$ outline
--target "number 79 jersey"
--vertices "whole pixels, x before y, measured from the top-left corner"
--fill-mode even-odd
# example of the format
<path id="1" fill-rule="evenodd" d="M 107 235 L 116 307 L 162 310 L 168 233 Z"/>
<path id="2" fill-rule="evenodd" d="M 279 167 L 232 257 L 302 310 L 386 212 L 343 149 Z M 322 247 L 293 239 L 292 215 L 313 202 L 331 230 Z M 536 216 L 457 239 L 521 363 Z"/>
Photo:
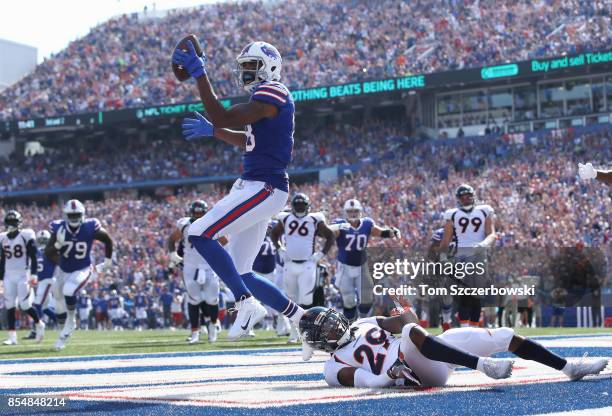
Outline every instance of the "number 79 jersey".
<path id="1" fill-rule="evenodd" d="M 63 219 L 54 221 L 50 224 L 50 230 L 52 234 L 56 234 L 60 228 L 64 228 L 66 231 L 65 241 L 59 251 L 59 266 L 61 270 L 67 273 L 85 269 L 91 265 L 91 250 L 96 232 L 101 229 L 101 225 L 99 221 L 94 218 L 84 219 L 81 225 L 73 232 Z"/>
<path id="2" fill-rule="evenodd" d="M 455 236 L 456 236 L 457 247 L 461 248 L 466 247 L 474 247 L 486 238 L 485 231 L 485 222 L 486 218 L 494 214 L 493 208 L 488 205 L 476 205 L 469 213 L 459 208 L 454 208 L 447 210 L 444 214 L 444 221 L 448 220 L 452 221 Z"/>
<path id="3" fill-rule="evenodd" d="M 400 339 L 395 337 L 390 333 L 379 327 L 375 317 L 371 317 L 358 320 L 350 326 L 354 333 L 354 338 L 351 342 L 334 352 L 329 360 L 330 364 L 334 362 L 356 368 L 360 368 L 373 374 L 378 375 L 388 370 L 394 363 L 398 357 Z M 325 365 L 325 372 L 332 370 L 334 366 L 329 365 Z M 329 374 L 325 374 L 326 380 Z"/>

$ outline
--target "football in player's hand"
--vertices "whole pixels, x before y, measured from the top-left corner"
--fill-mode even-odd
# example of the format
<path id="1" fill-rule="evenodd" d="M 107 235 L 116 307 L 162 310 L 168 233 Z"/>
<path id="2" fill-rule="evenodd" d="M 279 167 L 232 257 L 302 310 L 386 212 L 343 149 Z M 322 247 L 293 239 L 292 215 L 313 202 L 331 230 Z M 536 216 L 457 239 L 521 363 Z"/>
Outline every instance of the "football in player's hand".
<path id="1" fill-rule="evenodd" d="M 189 34 L 181 40 L 179 42 L 176 46 L 175 49 L 179 48 L 185 52 L 189 51 L 188 50 L 187 41 L 191 41 L 193 45 L 198 56 L 202 56 L 203 52 L 199 41 L 197 37 L 193 34 Z M 186 69 L 179 65 L 172 62 L 172 69 L 175 76 L 178 80 L 182 82 L 188 80 L 190 76 Z"/>

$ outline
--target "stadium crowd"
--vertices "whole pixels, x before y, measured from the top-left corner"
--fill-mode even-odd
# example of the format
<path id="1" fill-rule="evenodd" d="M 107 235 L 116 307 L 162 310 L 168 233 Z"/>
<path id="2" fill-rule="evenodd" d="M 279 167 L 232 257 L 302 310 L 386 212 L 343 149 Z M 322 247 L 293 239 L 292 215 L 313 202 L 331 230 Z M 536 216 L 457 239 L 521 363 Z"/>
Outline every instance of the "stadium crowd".
<path id="1" fill-rule="evenodd" d="M 195 100 L 194 89 L 190 83 L 179 84 L 171 74 L 169 58 L 173 45 L 187 33 L 196 33 L 201 37 L 208 57 L 208 71 L 220 96 L 243 95 L 233 81 L 233 61 L 240 50 L 252 40 L 267 40 L 279 48 L 284 58 L 283 78 L 292 89 L 359 80 L 471 67 L 492 63 L 605 49 L 612 43 L 612 26 L 609 3 L 605 0 L 518 0 L 484 2 L 473 0 L 423 0 L 408 2 L 393 0 L 372 2 L 363 0 L 316 0 L 312 1 L 284 0 L 257 2 L 227 2 L 190 9 L 176 9 L 161 18 L 133 14 L 114 18 L 98 26 L 57 54 L 47 59 L 32 73 L 0 94 L 0 120 L 20 119 Z"/>
<path id="2" fill-rule="evenodd" d="M 0 193 L 18 190 L 59 188 L 88 185 L 127 184 L 139 181 L 213 176 L 234 175 L 240 172 L 242 152 L 238 149 L 210 139 L 188 142 L 177 136 L 141 140 L 127 137 L 92 140 L 70 141 L 45 147 L 45 153 L 27 157 L 21 152 L 15 152 L 8 160 L 4 160 L 0 169 Z M 361 127 L 345 125 L 319 129 L 296 138 L 291 168 L 297 170 L 306 168 L 353 164 L 363 159 L 380 157 L 405 136 L 399 123 L 370 122 Z M 360 143 L 357 148 L 348 143 Z"/>

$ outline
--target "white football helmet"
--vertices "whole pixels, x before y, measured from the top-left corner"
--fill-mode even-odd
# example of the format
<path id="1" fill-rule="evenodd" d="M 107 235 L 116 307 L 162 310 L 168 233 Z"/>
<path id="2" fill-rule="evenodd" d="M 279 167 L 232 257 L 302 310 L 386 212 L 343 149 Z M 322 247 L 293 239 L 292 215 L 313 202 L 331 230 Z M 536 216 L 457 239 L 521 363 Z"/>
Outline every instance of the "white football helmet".
<path id="1" fill-rule="evenodd" d="M 73 199 L 67 202 L 63 208 L 63 212 L 66 217 L 67 222 L 69 226 L 74 227 L 80 226 L 84 218 L 85 212 L 85 207 L 79 200 Z"/>
<path id="2" fill-rule="evenodd" d="M 363 209 L 361 204 L 358 200 L 354 199 L 350 199 L 345 202 L 343 210 L 344 208 L 346 219 L 351 220 L 358 220 L 361 218 Z"/>
<path id="3" fill-rule="evenodd" d="M 281 77 L 282 58 L 278 50 L 272 45 L 266 42 L 257 41 L 251 43 L 245 47 L 236 59 L 237 65 L 235 72 L 237 79 L 238 85 L 251 94 L 261 82 L 268 81 L 280 81 Z M 255 63 L 255 68 L 245 68 L 246 63 Z"/>
<path id="4" fill-rule="evenodd" d="M 49 231 L 45 230 L 42 230 L 37 232 L 36 237 L 37 244 L 42 247 L 47 245 L 51 237 L 51 235 Z"/>

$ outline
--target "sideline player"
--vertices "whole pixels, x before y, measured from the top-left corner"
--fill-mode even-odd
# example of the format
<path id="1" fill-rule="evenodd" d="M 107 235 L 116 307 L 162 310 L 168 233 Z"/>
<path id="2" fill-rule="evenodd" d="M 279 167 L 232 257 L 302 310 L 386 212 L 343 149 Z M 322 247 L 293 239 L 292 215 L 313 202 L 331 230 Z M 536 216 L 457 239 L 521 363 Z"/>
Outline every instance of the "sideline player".
<path id="1" fill-rule="evenodd" d="M 595 179 L 608 184 L 612 184 L 612 170 L 605 171 L 600 169 L 594 169 L 590 162 L 585 164 L 579 163 L 579 175 L 582 180 L 586 180 Z"/>
<path id="2" fill-rule="evenodd" d="M 124 300 L 122 296 L 118 294 L 117 289 L 112 289 L 108 301 L 108 310 L 109 318 L 111 322 L 112 326 L 115 331 L 124 329 L 122 323 L 124 315 Z"/>
<path id="3" fill-rule="evenodd" d="M 444 214 L 445 225 L 443 237 L 439 247 L 440 259 L 446 261 L 446 254 L 452 242 L 456 243 L 456 249 L 455 261 L 462 262 L 474 262 L 484 261 L 477 248 L 490 247 L 496 242 L 494 218 L 494 210 L 490 205 L 476 204 L 474 188 L 467 184 L 461 184 L 455 191 L 458 207 L 447 210 Z M 459 320 L 461 326 L 479 326 L 481 311 L 481 298 L 474 296 L 459 296 Z M 464 281 L 465 285 L 476 286 L 483 284 L 477 280 L 484 280 L 485 276 L 469 276 Z"/>
<path id="4" fill-rule="evenodd" d="M 253 267 L 254 272 L 269 280 L 279 287 L 283 287 L 282 281 L 282 273 L 280 273 L 281 266 L 277 267 L 277 262 L 278 252 L 271 238 L 271 232 L 278 222 L 277 220 L 271 220 L 268 226 L 265 237 L 259 252 L 254 262 Z M 271 308 L 267 307 L 268 311 L 267 319 L 266 330 L 270 327 L 272 322 L 276 320 L 276 331 L 278 336 L 288 335 L 290 330 L 290 324 L 288 319 L 283 315 Z"/>
<path id="5" fill-rule="evenodd" d="M 79 328 L 82 330 L 88 330 L 89 326 L 89 318 L 90 312 L 92 308 L 92 300 L 85 289 L 82 289 L 77 301 L 78 306 L 79 320 Z"/>
<path id="6" fill-rule="evenodd" d="M 219 309 L 219 280 L 217 276 L 204 259 L 194 248 L 188 239 L 188 228 L 195 221 L 205 215 L 208 210 L 208 204 L 202 200 L 198 200 L 191 203 L 188 212 L 189 216 L 179 219 L 175 229 L 169 238 L 167 243 L 170 254 L 170 260 L 173 266 L 183 263 L 183 280 L 187 296 L 187 310 L 191 328 L 191 334 L 187 342 L 191 344 L 199 342 L 200 338 L 200 313 L 208 320 L 207 329 L 209 342 L 216 342 L 217 336 L 217 329 L 216 325 Z M 177 249 L 177 244 L 181 240 L 183 247 L 183 257 L 179 256 Z M 225 245 L 227 241 L 224 237 L 220 237 L 221 244 Z"/>
<path id="7" fill-rule="evenodd" d="M 6 213 L 4 221 L 7 231 L 0 233 L 0 280 L 4 280 L 4 296 L 8 325 L 8 338 L 3 345 L 17 345 L 16 324 L 16 309 L 17 303 L 22 311 L 26 312 L 35 322 L 36 342 L 40 343 L 43 339 L 45 326 L 38 313 L 32 306 L 32 294 L 31 286 L 37 285 L 37 272 L 38 266 L 36 240 L 34 230 L 27 228 L 21 229 L 22 217 L 18 211 L 11 210 Z"/>
<path id="8" fill-rule="evenodd" d="M 355 199 L 348 199 L 343 206 L 345 219 L 330 226 L 334 233 L 338 248 L 336 277 L 335 284 L 340 291 L 342 297 L 344 314 L 351 322 L 357 318 L 357 305 L 359 304 L 360 315 L 366 316 L 369 312 L 373 303 L 373 283 L 366 264 L 367 260 L 367 245 L 371 236 L 375 237 L 397 239 L 401 238 L 400 230 L 395 227 L 380 228 L 370 217 L 362 217 L 363 211 L 361 203 Z"/>
<path id="9" fill-rule="evenodd" d="M 211 136 L 243 149 L 243 174 L 234 184 L 229 194 L 224 197 L 204 216 L 193 223 L 189 228 L 190 241 L 234 295 L 238 312 L 234 323 L 228 333 L 228 339 L 236 339 L 249 333 L 255 324 L 264 318 L 267 311 L 254 297 L 297 323 L 304 310 L 285 296 L 272 282 L 252 272 L 252 265 L 264 238 L 269 220 L 283 209 L 288 197 L 288 181 L 287 168 L 292 156 L 295 107 L 289 90 L 280 82 L 282 59 L 277 49 L 267 42 L 253 42 L 246 46 L 237 58 L 236 74 L 240 85 L 251 94 L 249 102 L 235 105 L 225 110 L 215 94 L 205 70 L 206 56 L 198 56 L 192 43 L 187 41 L 187 50 L 175 49 L 172 58 L 173 62 L 183 67 L 196 81 L 199 94 L 211 121 L 198 114 L 196 119 L 184 119 L 183 132 L 187 139 Z M 229 236 L 228 252 L 216 240 L 221 235 Z M 230 130 L 229 127 L 244 127 L 243 131 Z"/>
<path id="10" fill-rule="evenodd" d="M 331 249 L 334 243 L 333 232 L 326 224 L 324 214 L 320 212 L 310 213 L 310 199 L 303 193 L 298 193 L 291 199 L 291 212 L 283 212 L 278 215 L 278 222 L 271 232 L 272 242 L 279 252 L 284 261 L 283 280 L 287 295 L 305 309 L 312 307 L 317 283 L 317 265 Z M 291 330 L 288 342 L 293 343 L 297 342 L 299 338 L 298 324 L 294 322 L 291 326 Z M 325 244 L 321 251 L 315 251 L 317 236 L 325 238 Z M 285 246 L 281 246 L 281 238 L 284 234 Z"/>
<path id="11" fill-rule="evenodd" d="M 305 312 L 300 323 L 300 330 L 305 343 L 316 349 L 333 354 L 325 363 L 324 374 L 326 382 L 331 386 L 347 386 L 377 388 L 397 385 L 429 387 L 444 386 L 456 367 L 463 366 L 479 371 L 496 380 L 511 376 L 513 360 L 488 358 L 494 353 L 508 351 L 525 360 L 532 360 L 561 371 L 572 380 L 579 380 L 585 376 L 601 372 L 608 364 L 608 358 L 566 360 L 528 338 L 517 335 L 512 328 L 500 328 L 492 330 L 480 328 L 458 328 L 449 330 L 438 336 L 432 336 L 416 323 L 417 316 L 411 311 L 391 318 L 375 317 L 360 319 L 351 325 L 346 317 L 332 309 L 317 307 Z M 401 334 L 401 338 L 397 338 L 392 334 Z"/>
<path id="12" fill-rule="evenodd" d="M 454 257 L 456 250 L 456 236 L 453 236 L 453 239 L 449 245 L 448 249 L 443 255 L 440 251 L 440 245 L 444 235 L 444 228 L 439 228 L 432 234 L 431 243 L 428 249 L 427 257 L 428 261 L 437 262 L 441 260 L 441 258 L 450 259 Z M 453 299 L 451 294 L 441 295 L 439 299 L 442 311 L 442 324 L 443 332 L 451 328 L 452 318 L 452 313 Z M 446 288 L 448 282 L 446 281 L 445 276 L 436 276 L 443 280 L 439 283 Z"/>
<path id="13" fill-rule="evenodd" d="M 51 229 L 51 238 L 45 250 L 45 255 L 59 265 L 53 294 L 56 304 L 56 314 L 59 323 L 64 325 L 55 344 L 55 349 L 60 350 L 64 348 L 68 339 L 76 327 L 76 313 L 77 295 L 86 285 L 92 274 L 91 251 L 94 239 L 102 242 L 105 247 L 105 262 L 96 266 L 97 272 L 107 272 L 112 266 L 113 242 L 109 235 L 96 218 L 85 218 L 85 207 L 79 200 L 68 200 L 63 209 L 65 219 L 53 221 L 50 225 Z"/>
<path id="14" fill-rule="evenodd" d="M 38 282 L 35 289 L 35 299 L 33 305 L 37 312 L 40 319 L 43 319 L 43 313 L 47 315 L 51 320 L 56 320 L 55 313 L 48 308 L 52 298 L 52 289 L 55 279 L 56 264 L 46 257 L 42 251 L 38 251 L 38 274 L 37 272 Z M 50 233 L 46 230 L 42 230 L 37 233 L 36 238 L 37 246 L 44 249 L 50 239 Z M 35 328 L 28 338 L 33 339 L 36 337 Z"/>

